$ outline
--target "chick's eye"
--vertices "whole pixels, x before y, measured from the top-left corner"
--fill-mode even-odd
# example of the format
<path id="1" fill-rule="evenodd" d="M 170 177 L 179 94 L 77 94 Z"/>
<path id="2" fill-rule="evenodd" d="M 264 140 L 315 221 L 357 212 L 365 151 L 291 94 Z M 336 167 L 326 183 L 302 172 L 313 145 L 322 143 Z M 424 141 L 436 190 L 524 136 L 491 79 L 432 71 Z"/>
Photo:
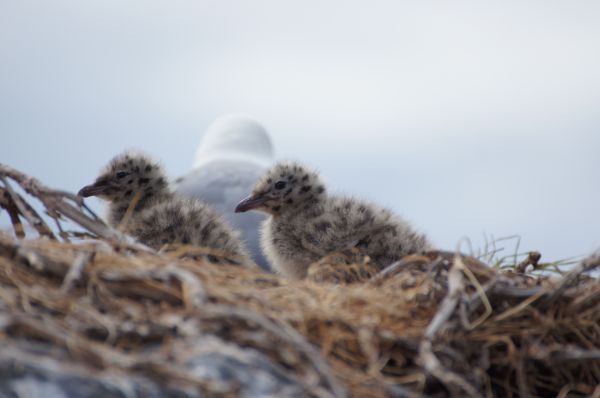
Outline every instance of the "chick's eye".
<path id="1" fill-rule="evenodd" d="M 286 182 L 282 181 L 278 181 L 275 185 L 275 189 L 276 189 L 280 190 L 285 188 L 286 186 Z"/>
<path id="2" fill-rule="evenodd" d="M 121 179 L 126 177 L 129 173 L 122 171 L 116 174 L 117 179 Z"/>

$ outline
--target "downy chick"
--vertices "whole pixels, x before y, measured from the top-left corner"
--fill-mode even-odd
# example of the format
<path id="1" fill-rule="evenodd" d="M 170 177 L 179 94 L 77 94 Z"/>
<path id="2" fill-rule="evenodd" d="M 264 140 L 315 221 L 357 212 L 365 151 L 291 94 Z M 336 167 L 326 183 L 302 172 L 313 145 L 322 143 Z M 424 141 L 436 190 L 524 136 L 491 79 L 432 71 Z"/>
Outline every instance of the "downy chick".
<path id="1" fill-rule="evenodd" d="M 108 202 L 108 223 L 114 227 L 121 227 L 125 233 L 131 235 L 143 243 L 155 249 L 159 249 L 166 244 L 178 243 L 219 249 L 247 259 L 249 254 L 239 236 L 239 232 L 230 227 L 218 213 L 199 200 L 182 198 L 171 191 L 163 168 L 148 156 L 133 152 L 126 152 L 113 158 L 104 168 L 93 184 L 86 186 L 79 191 L 79 195 L 85 197 L 96 196 Z M 125 215 L 130 210 L 130 220 L 124 220 Z"/>
<path id="2" fill-rule="evenodd" d="M 371 258 L 378 268 L 382 269 L 405 255 L 420 252 L 430 248 L 427 238 L 417 232 L 404 220 L 390 211 L 365 201 L 352 198 L 328 195 L 324 184 L 317 173 L 297 163 L 281 162 L 270 168 L 257 183 L 250 196 L 239 203 L 235 212 L 243 212 L 253 209 L 262 211 L 270 215 L 263 223 L 261 231 L 261 241 L 263 249 L 273 268 L 285 276 L 295 279 L 305 278 L 309 265 L 330 253 L 354 247 Z"/>

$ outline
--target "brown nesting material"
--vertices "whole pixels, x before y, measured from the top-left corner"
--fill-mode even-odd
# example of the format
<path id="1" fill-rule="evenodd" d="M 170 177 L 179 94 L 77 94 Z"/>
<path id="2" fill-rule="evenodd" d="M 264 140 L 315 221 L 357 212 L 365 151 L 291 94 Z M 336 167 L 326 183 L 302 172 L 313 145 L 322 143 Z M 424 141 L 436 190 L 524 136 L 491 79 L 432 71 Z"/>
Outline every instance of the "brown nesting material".
<path id="1" fill-rule="evenodd" d="M 22 240 L 8 233 L 0 233 L 0 391 L 9 390 L 23 375 L 46 380 L 63 380 L 67 375 L 108 396 L 317 396 L 321 397 L 472 396 L 600 396 L 600 281 L 583 274 L 600 265 L 598 254 L 582 261 L 567 275 L 554 279 L 492 268 L 471 257 L 439 252 L 408 256 L 378 273 L 369 268 L 368 260 L 352 252 L 335 253 L 312 265 L 308 280 L 292 282 L 255 268 L 240 266 L 225 253 L 183 246 L 169 246 L 158 253 L 126 240 L 123 236 L 101 224 L 85 227 L 84 223 L 100 222 L 79 209 L 76 198 L 53 196 L 42 202 L 51 210 L 78 223 L 98 239 L 77 243 L 63 242 L 45 232 L 46 238 Z M 322 269 L 335 270 L 356 266 L 350 280 Z M 29 193 L 49 194 L 35 180 Z M 16 212 L 12 198 L 6 206 Z M 37 214 L 26 214 L 34 222 Z M 47 232 L 39 223 L 37 230 Z"/>
<path id="2" fill-rule="evenodd" d="M 424 394 L 519 395 L 544 396 L 565 392 L 592 394 L 600 379 L 600 282 L 585 277 L 562 289 L 562 281 L 495 271 L 466 256 L 458 260 L 440 253 L 404 258 L 404 264 L 391 274 L 348 285 L 309 281 L 289 282 L 256 269 L 180 258 L 171 252 L 161 254 L 124 251 L 104 243 L 71 244 L 45 240 L 21 241 L 4 234 L 0 236 L 0 294 L 2 301 L 2 346 L 20 347 L 29 342 L 42 342 L 65 362 L 95 369 L 148 376 L 148 366 L 152 367 L 151 377 L 172 383 L 186 383 L 200 391 L 213 392 L 210 378 L 197 380 L 175 354 L 196 338 L 212 335 L 245 349 L 257 350 L 303 383 L 304 392 L 318 396 L 321 388 L 333 395 L 348 393 L 353 396 L 391 396 L 407 393 Z M 235 395 L 240 387 L 233 382 L 231 386 L 218 386 Z M 147 352 L 153 353 L 148 363 Z"/>

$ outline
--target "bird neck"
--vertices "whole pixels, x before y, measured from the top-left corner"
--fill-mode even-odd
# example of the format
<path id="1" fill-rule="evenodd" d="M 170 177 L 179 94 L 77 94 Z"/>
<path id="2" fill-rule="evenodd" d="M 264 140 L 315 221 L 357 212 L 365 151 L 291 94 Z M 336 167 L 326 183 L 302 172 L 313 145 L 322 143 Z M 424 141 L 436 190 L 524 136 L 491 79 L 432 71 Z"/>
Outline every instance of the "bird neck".
<path id="1" fill-rule="evenodd" d="M 131 216 L 134 217 L 144 210 L 158 203 L 169 200 L 173 197 L 173 193 L 167 190 L 152 194 L 152 196 L 148 195 L 143 195 L 138 197 L 135 195 L 130 199 L 124 199 L 110 203 L 108 211 L 108 220 L 110 225 L 114 227 L 119 226 L 128 211 L 131 211 Z"/>

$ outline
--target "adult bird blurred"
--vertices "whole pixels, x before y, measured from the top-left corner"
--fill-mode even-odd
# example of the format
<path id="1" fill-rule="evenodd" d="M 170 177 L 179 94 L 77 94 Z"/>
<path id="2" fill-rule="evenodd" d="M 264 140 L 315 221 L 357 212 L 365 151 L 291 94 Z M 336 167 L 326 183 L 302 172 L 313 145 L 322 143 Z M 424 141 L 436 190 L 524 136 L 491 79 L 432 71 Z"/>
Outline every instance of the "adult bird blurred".
<path id="1" fill-rule="evenodd" d="M 213 122 L 203 136 L 196 152 L 192 171 L 175 180 L 174 187 L 177 192 L 187 197 L 198 198 L 214 207 L 236 228 L 240 230 L 257 264 L 264 268 L 268 268 L 268 262 L 260 248 L 259 227 L 265 216 L 259 213 L 235 214 L 234 210 L 236 205 L 252 188 L 257 179 L 261 176 L 274 159 L 273 148 L 269 134 L 263 126 L 251 118 L 240 115 L 226 115 Z"/>

